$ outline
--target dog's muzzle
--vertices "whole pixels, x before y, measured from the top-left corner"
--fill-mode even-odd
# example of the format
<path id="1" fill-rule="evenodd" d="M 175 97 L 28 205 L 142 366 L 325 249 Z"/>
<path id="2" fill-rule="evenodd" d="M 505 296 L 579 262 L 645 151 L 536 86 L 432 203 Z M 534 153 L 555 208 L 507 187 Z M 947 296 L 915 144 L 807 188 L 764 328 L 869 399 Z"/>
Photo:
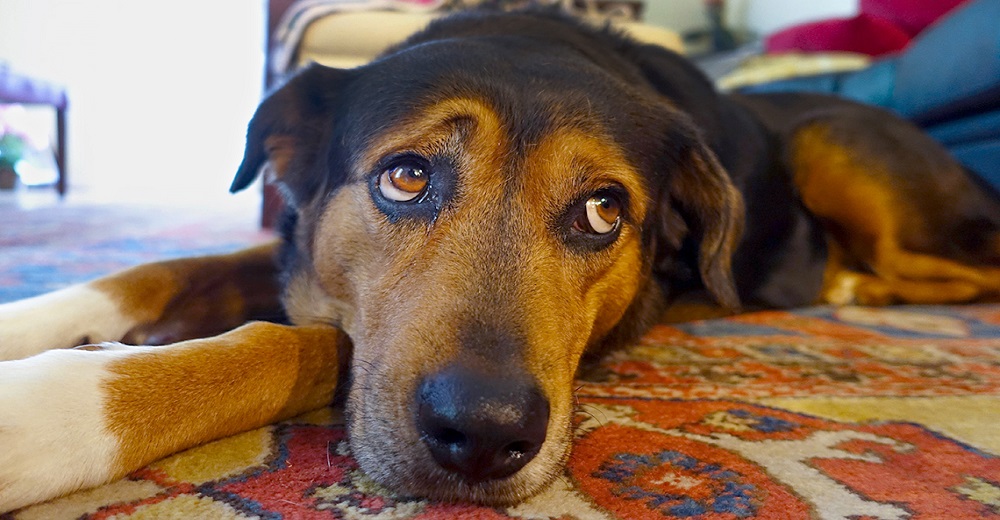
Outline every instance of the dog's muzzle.
<path id="1" fill-rule="evenodd" d="M 446 470 L 456 474 L 470 484 L 512 476 L 534 458 L 545 441 L 549 416 L 549 404 L 534 379 L 526 374 L 514 375 L 506 370 L 487 371 L 456 362 L 423 379 L 417 390 L 416 403 L 416 421 L 419 434 L 437 463 Z"/>

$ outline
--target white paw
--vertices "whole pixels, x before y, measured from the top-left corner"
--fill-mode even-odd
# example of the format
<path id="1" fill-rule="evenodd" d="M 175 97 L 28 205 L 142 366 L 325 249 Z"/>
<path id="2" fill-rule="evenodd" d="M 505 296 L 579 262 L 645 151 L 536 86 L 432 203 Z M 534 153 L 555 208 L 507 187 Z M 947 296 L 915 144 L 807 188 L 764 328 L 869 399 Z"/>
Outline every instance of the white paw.
<path id="1" fill-rule="evenodd" d="M 844 271 L 836 274 L 832 282 L 828 284 L 823 295 L 823 299 L 828 303 L 837 306 L 851 305 L 856 303 L 856 299 L 857 289 L 860 284 L 861 279 L 858 275 Z"/>
<path id="2" fill-rule="evenodd" d="M 103 352 L 91 352 L 80 350 L 54 350 L 25 360 L 0 362 L 0 514 L 37 502 L 56 497 L 81 488 L 102 484 L 115 475 L 116 438 L 107 430 L 103 413 L 103 382 L 107 377 L 106 364 L 128 352 L 114 350 Z"/>
<path id="3" fill-rule="evenodd" d="M 47 350 L 72 347 L 81 343 L 91 343 L 120 340 L 136 323 L 122 314 L 118 305 L 104 294 L 85 285 L 78 285 L 29 299 L 0 305 L 0 361 L 25 358 Z"/>

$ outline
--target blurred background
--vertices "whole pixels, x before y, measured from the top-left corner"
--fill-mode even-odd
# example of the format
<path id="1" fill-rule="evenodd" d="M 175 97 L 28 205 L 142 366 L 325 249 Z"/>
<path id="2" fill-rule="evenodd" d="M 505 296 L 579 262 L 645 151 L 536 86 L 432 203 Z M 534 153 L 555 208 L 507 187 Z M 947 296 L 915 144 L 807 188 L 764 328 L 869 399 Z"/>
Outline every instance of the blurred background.
<path id="1" fill-rule="evenodd" d="M 262 0 L 173 0 L 169 2 L 110 0 L 0 0 L 0 62 L 20 74 L 49 81 L 64 87 L 69 99 L 67 133 L 70 194 L 102 198 L 139 197 L 145 200 L 188 199 L 208 193 L 223 195 L 241 158 L 246 125 L 262 93 L 266 3 Z M 3 113 L 10 124 L 31 135 L 51 139 L 53 115 L 48 107 L 7 108 Z"/>
<path id="2" fill-rule="evenodd" d="M 263 92 L 268 2 L 264 0 L 174 0 L 167 2 L 117 0 L 0 0 L 0 63 L 15 72 L 64 86 L 69 102 L 66 138 L 70 196 L 104 200 L 139 198 L 147 202 L 226 198 L 226 188 L 241 158 L 245 126 Z M 799 0 L 742 0 L 729 2 L 725 10 L 727 24 L 742 34 L 763 34 L 803 20 L 851 14 L 857 8 L 854 0 L 803 2 Z M 708 28 L 705 5 L 701 0 L 657 0 L 644 2 L 642 18 L 647 23 L 690 34 Z M 46 107 L 4 107 L 0 117 L 20 133 L 28 135 L 35 145 L 50 145 L 54 135 L 52 111 Z M 33 177 L 29 165 L 23 181 L 33 183 L 51 180 L 52 159 L 42 157 Z"/>

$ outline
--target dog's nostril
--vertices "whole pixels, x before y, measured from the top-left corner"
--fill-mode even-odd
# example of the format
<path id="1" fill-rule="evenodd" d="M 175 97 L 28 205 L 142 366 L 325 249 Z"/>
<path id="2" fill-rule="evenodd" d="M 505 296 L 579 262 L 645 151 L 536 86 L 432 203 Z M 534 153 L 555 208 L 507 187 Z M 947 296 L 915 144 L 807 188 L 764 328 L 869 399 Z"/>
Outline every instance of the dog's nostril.
<path id="1" fill-rule="evenodd" d="M 444 428 L 435 435 L 433 437 L 434 440 L 444 445 L 461 445 L 467 442 L 466 436 L 457 430 L 450 428 Z"/>
<path id="2" fill-rule="evenodd" d="M 504 478 L 516 473 L 536 456 L 545 440 L 549 415 L 549 405 L 532 380 L 513 377 L 498 378 L 493 374 L 484 374 L 459 367 L 447 369 L 424 380 L 416 395 L 417 413 L 417 428 L 434 461 L 444 469 L 462 476 L 466 481 L 473 482 Z"/>
<path id="3" fill-rule="evenodd" d="M 515 441 L 504 447 L 502 451 L 508 457 L 516 459 L 527 455 L 538 449 L 527 441 Z"/>

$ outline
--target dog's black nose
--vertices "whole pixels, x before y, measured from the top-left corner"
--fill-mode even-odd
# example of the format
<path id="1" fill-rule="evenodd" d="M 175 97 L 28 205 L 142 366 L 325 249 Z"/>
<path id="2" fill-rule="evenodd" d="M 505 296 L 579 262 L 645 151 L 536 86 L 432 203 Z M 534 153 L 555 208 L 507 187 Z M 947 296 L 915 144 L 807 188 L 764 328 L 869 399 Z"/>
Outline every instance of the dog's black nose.
<path id="1" fill-rule="evenodd" d="M 417 426 L 422 438 L 436 461 L 442 468 L 460 475 L 470 482 L 478 482 L 510 476 L 527 464 L 538 452 L 545 440 L 549 415 L 549 404 L 531 378 L 471 370 L 461 365 L 454 365 L 424 379 L 419 388 L 417 398 Z"/>

